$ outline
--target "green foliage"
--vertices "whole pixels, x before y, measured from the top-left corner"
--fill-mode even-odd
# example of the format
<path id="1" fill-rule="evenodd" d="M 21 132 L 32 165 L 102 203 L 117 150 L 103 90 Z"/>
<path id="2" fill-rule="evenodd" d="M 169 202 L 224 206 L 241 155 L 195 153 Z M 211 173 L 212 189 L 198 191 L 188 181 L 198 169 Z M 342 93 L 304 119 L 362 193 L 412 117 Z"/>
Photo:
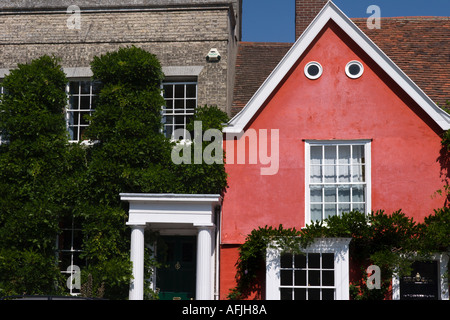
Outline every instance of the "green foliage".
<path id="1" fill-rule="evenodd" d="M 161 95 L 160 86 L 163 75 L 160 64 L 155 55 L 135 47 L 129 47 L 94 58 L 91 65 L 95 80 L 102 82 L 96 110 L 90 118 L 91 123 L 84 136 L 92 141 L 92 145 L 68 143 L 64 111 L 67 101 L 65 90 L 67 80 L 57 59 L 46 56 L 14 69 L 2 84 L 8 93 L 2 97 L 0 108 L 0 126 L 3 140 L 9 141 L 0 145 L 0 247 L 0 295 L 31 294 L 62 294 L 67 286 L 55 262 L 56 238 L 61 231 L 61 222 L 74 220 L 83 228 L 82 255 L 88 266 L 81 269 L 82 295 L 112 299 L 127 299 L 131 272 L 129 253 L 130 230 L 126 226 L 128 206 L 120 201 L 119 192 L 170 193 L 219 193 L 226 187 L 226 177 L 223 164 L 176 166 L 170 158 L 174 144 L 162 134 L 161 107 L 165 102 Z M 226 118 L 218 108 L 198 108 L 196 119 L 204 122 L 204 128 L 220 127 Z M 155 263 L 146 249 L 146 266 Z M 155 294 L 147 290 L 145 294 L 150 298 L 156 298 Z M 151 269 L 146 267 L 146 277 L 150 278 Z"/>
<path id="2" fill-rule="evenodd" d="M 215 129 L 221 132 L 223 126 L 228 120 L 227 114 L 215 106 L 205 106 L 197 108 L 193 118 L 187 126 L 187 130 L 191 133 L 192 144 L 186 146 L 182 145 L 176 146 L 179 148 L 191 148 L 190 164 L 180 163 L 182 164 L 172 164 L 171 169 L 175 174 L 176 180 L 174 184 L 177 188 L 175 192 L 182 193 L 188 193 L 192 194 L 196 193 L 221 194 L 227 186 L 227 176 L 223 162 L 223 153 L 221 156 L 222 161 L 210 163 L 206 163 L 203 156 L 200 163 L 196 164 L 194 150 L 197 145 L 201 143 L 201 147 L 202 155 L 208 145 L 214 142 L 201 140 L 200 143 L 195 140 L 195 134 L 203 136 L 208 129 Z M 201 132 L 194 132 L 194 122 L 201 122 Z M 215 153 L 210 155 L 215 157 Z M 219 145 L 222 146 L 221 140 Z M 223 152 L 222 147 L 220 152 Z"/>
<path id="3" fill-rule="evenodd" d="M 28 64 L 21 65 L 4 78 L 3 85 L 8 93 L 2 97 L 0 116 L 0 126 L 7 141 L 0 146 L 0 223 L 0 269 L 2 294 L 28 294 L 53 293 L 58 291 L 55 281 L 61 277 L 55 265 L 55 240 L 59 230 L 58 221 L 67 214 L 72 201 L 70 183 L 60 177 L 74 175 L 80 166 L 70 157 L 78 151 L 67 147 L 67 135 L 63 111 L 66 105 L 65 87 L 67 80 L 56 58 L 44 56 Z"/>
<path id="4" fill-rule="evenodd" d="M 37 250 L 21 249 L 22 250 L 2 248 L 0 250 L 0 296 L 6 296 L 28 294 L 32 295 L 47 294 L 61 294 L 61 291 L 57 289 L 62 287 L 63 281 L 61 274 L 56 265 L 54 257 L 48 256 Z"/>
<path id="5" fill-rule="evenodd" d="M 84 233 L 83 254 L 90 266 L 84 273 L 91 276 L 91 286 L 94 293 L 102 287 L 105 299 L 125 298 L 128 293 L 127 286 L 131 278 L 131 264 L 129 260 L 129 230 L 125 225 L 127 214 L 127 206 L 119 200 L 119 193 L 204 193 L 221 192 L 225 186 L 226 180 L 223 164 L 211 166 L 205 164 L 178 166 L 172 162 L 171 155 L 174 144 L 162 134 L 161 106 L 165 103 L 160 91 L 160 82 L 163 76 L 159 62 L 154 55 L 136 47 L 129 47 L 94 58 L 91 65 L 94 79 L 101 81 L 102 85 L 94 114 L 90 117 L 91 123 L 86 132 L 86 138 L 96 142 L 87 151 L 88 165 L 84 176 L 83 199 L 79 206 L 79 216 L 83 218 L 83 229 Z M 195 118 L 201 121 L 208 120 L 207 126 L 218 126 L 217 115 L 223 116 L 217 108 L 200 108 Z M 152 299 L 157 296 L 147 288 L 145 296 Z M 153 260 L 146 251 L 146 264 Z M 145 276 L 150 279 L 150 273 Z"/>
<path id="6" fill-rule="evenodd" d="M 353 261 L 365 267 L 374 264 L 381 268 L 382 280 L 381 290 L 368 290 L 366 284 L 367 275 L 364 267 L 360 271 L 360 280 L 350 286 L 351 297 L 356 300 L 374 300 L 383 299 L 389 290 L 390 282 L 394 273 L 401 275 L 409 274 L 414 259 L 424 259 L 433 253 L 449 251 L 450 245 L 448 237 L 450 229 L 450 209 L 444 208 L 425 218 L 424 223 L 416 223 L 413 219 L 408 217 L 400 210 L 389 215 L 382 211 L 378 211 L 368 215 L 358 212 L 344 213 L 340 216 L 333 216 L 326 219 L 322 222 L 315 222 L 298 231 L 294 228 L 285 230 L 281 225 L 277 228 L 267 226 L 253 230 L 247 237 L 245 243 L 239 247 L 239 258 L 236 264 L 237 271 L 236 276 L 237 286 L 230 291 L 228 299 L 243 299 L 256 290 L 260 284 L 257 275 L 264 266 L 266 251 L 269 245 L 276 239 L 279 248 L 285 251 L 298 252 L 305 248 L 318 238 L 351 238 L 350 247 L 350 256 Z"/>
<path id="7" fill-rule="evenodd" d="M 246 238 L 246 241 L 239 247 L 239 258 L 236 264 L 237 270 L 236 276 L 237 286 L 230 291 L 228 298 L 233 300 L 244 299 L 257 289 L 259 285 L 258 274 L 261 269 L 265 270 L 264 264 L 266 251 L 273 241 L 277 241 L 278 246 L 287 251 L 299 252 L 303 240 L 300 236 L 301 233 L 294 228 L 290 229 L 285 229 L 281 224 L 277 229 L 267 225 L 263 228 L 254 229 Z"/>
<path id="8" fill-rule="evenodd" d="M 448 152 L 450 149 L 450 130 L 447 130 L 443 135 L 442 144 L 447 150 Z M 450 113 L 450 100 L 446 100 L 445 105 L 440 107 L 442 108 L 442 109 L 448 113 Z"/>

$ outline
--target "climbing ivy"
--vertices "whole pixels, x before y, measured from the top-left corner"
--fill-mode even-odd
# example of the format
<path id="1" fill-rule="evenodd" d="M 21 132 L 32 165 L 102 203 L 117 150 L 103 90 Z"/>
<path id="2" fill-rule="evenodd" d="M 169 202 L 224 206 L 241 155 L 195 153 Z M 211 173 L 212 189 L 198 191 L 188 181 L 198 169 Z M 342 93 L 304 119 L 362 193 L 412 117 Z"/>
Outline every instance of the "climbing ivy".
<path id="1" fill-rule="evenodd" d="M 338 237 L 351 238 L 349 250 L 351 261 L 366 267 L 372 264 L 376 264 L 381 268 L 382 280 L 381 290 L 367 290 L 365 268 L 360 269 L 360 280 L 353 283 L 350 288 L 351 298 L 356 299 L 383 299 L 386 295 L 394 272 L 400 275 L 409 274 L 413 259 L 425 259 L 433 253 L 449 250 L 450 246 L 448 235 L 450 228 L 450 208 L 442 208 L 426 218 L 423 223 L 417 223 L 400 210 L 388 215 L 383 211 L 376 211 L 368 215 L 356 211 L 328 218 L 321 222 L 315 222 L 300 230 L 293 228 L 285 228 L 280 224 L 277 229 L 271 226 L 259 227 L 251 232 L 239 249 L 239 256 L 236 266 L 236 287 L 230 290 L 228 299 L 245 299 L 252 293 L 261 289 L 261 275 L 264 276 L 266 251 L 273 241 L 277 241 L 277 247 L 289 252 L 300 253 L 317 238 L 333 238 Z"/>

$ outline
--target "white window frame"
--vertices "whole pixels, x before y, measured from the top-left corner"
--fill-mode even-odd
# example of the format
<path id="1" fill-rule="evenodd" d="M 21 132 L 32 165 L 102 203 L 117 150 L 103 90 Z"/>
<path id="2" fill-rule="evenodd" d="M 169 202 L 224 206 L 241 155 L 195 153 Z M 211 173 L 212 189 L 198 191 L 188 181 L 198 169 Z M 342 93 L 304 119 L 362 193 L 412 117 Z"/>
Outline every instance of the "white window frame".
<path id="1" fill-rule="evenodd" d="M 76 227 L 74 221 L 75 217 L 72 217 L 70 225 L 62 225 L 62 231 L 70 235 L 70 247 L 60 247 L 60 241 L 63 234 L 57 235 L 56 248 L 56 254 L 59 267 L 63 261 L 62 257 L 63 255 L 70 256 L 70 265 L 65 269 L 60 270 L 61 273 L 67 276 L 73 275 L 73 269 L 69 268 L 72 266 L 82 267 L 86 264 L 85 260 L 82 266 L 74 265 L 75 259 L 76 255 L 80 260 L 79 256 L 83 251 L 81 247 L 77 248 L 75 245 L 76 240 L 75 235 L 76 232 L 82 232 L 81 226 Z M 69 289 L 69 294 L 73 296 L 77 296 L 81 293 L 80 289 L 77 289 L 72 286 L 67 286 L 68 291 Z"/>
<path id="2" fill-rule="evenodd" d="M 92 104 L 93 104 L 93 98 L 99 94 L 93 93 L 93 82 L 91 78 L 69 78 L 69 81 L 66 86 L 67 103 L 66 112 L 66 125 L 67 131 L 70 135 L 70 112 L 78 112 L 80 117 L 82 112 L 87 114 L 92 115 L 95 109 Z M 79 99 L 78 102 L 78 109 L 71 109 L 70 102 L 71 93 L 70 92 L 70 82 L 84 82 L 90 82 L 89 89 L 89 93 L 81 94 L 81 86 L 79 86 L 79 91 L 77 95 Z M 81 118 L 80 118 L 77 125 L 73 126 L 78 128 L 77 135 L 76 139 L 72 139 L 71 140 L 69 136 L 69 142 L 76 143 L 81 141 L 86 142 L 88 141 L 81 139 L 81 128 L 86 128 L 90 125 L 81 125 Z M 89 109 L 80 109 L 81 101 L 80 97 L 86 97 L 87 95 L 89 98 Z"/>
<path id="3" fill-rule="evenodd" d="M 165 116 L 173 116 L 171 117 L 180 116 L 184 117 L 183 129 L 186 129 L 187 123 L 187 116 L 193 116 L 198 105 L 198 82 L 193 80 L 194 81 L 178 81 L 173 80 L 169 81 L 162 81 L 161 86 L 163 96 L 166 101 L 171 100 L 173 101 L 173 109 L 168 109 L 165 107 L 162 108 L 163 130 L 163 134 L 166 134 L 165 127 L 166 125 L 165 120 Z M 185 85 L 184 94 L 184 98 L 175 98 L 175 92 L 172 98 L 168 98 L 164 97 L 164 86 L 171 85 L 173 86 L 178 85 Z M 186 89 L 186 85 L 195 85 L 195 98 L 187 97 L 186 94 L 187 90 Z M 177 113 L 175 111 L 175 100 L 184 100 L 184 105 L 183 112 Z M 194 108 L 187 108 L 186 103 L 187 100 L 195 100 Z M 173 121 L 171 125 L 172 127 L 172 134 L 170 138 L 172 140 L 177 141 L 180 139 L 174 139 L 175 124 Z M 186 140 L 185 135 L 182 140 Z M 173 110 L 173 112 L 168 112 L 169 110 Z"/>
<path id="4" fill-rule="evenodd" d="M 322 183 L 316 185 L 349 185 L 354 185 L 358 184 L 366 186 L 365 197 L 365 214 L 369 214 L 371 210 L 371 140 L 367 139 L 362 140 L 305 140 L 305 225 L 312 223 L 310 210 L 311 206 L 310 195 L 310 186 L 315 184 L 310 182 L 310 152 L 311 146 L 329 146 L 360 145 L 364 145 L 365 159 L 365 182 L 361 183 L 350 182 Z M 338 166 L 336 166 L 336 176 L 339 176 Z M 352 172 L 350 172 L 350 176 L 352 176 Z M 350 163 L 350 169 L 352 166 Z M 350 158 L 352 157 L 350 153 Z M 337 203 L 338 199 L 336 199 Z"/>
<path id="5" fill-rule="evenodd" d="M 349 244 L 352 238 L 324 238 L 322 239 L 316 239 L 314 243 L 303 249 L 300 250 L 305 253 L 334 253 L 334 276 L 335 300 L 349 300 Z M 280 291 L 281 283 L 280 273 L 282 248 L 277 247 L 276 243 L 272 243 L 267 250 L 266 255 L 266 300 L 281 300 L 281 295 Z M 302 286 L 293 286 L 288 287 L 297 287 L 302 288 Z"/>

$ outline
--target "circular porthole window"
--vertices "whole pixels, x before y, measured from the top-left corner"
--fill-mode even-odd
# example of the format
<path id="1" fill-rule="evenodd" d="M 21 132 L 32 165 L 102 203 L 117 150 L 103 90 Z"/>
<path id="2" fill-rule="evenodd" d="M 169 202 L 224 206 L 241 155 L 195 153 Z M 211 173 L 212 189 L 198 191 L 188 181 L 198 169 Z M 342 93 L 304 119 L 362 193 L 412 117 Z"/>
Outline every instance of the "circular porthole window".
<path id="1" fill-rule="evenodd" d="M 359 78 L 363 73 L 364 72 L 364 68 L 362 64 L 358 61 L 350 61 L 346 66 L 345 71 L 348 77 L 352 78 L 353 79 Z"/>
<path id="2" fill-rule="evenodd" d="M 322 70 L 323 72 L 322 66 L 317 62 L 313 61 L 308 63 L 307 63 L 304 69 L 304 72 L 307 78 L 308 77 L 310 79 L 318 79 L 322 74 Z"/>

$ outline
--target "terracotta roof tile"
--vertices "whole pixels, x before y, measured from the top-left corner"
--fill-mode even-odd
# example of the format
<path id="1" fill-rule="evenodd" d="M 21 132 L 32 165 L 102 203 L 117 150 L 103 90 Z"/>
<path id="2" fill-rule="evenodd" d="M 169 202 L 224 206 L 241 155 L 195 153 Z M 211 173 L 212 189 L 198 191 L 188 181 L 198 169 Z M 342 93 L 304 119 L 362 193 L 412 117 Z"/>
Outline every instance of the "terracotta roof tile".
<path id="1" fill-rule="evenodd" d="M 232 112 L 232 117 L 242 109 L 264 81 L 270 74 L 291 47 L 293 43 L 275 43 L 253 42 L 239 42 L 238 53 L 236 64 L 236 71 Z"/>
<path id="2" fill-rule="evenodd" d="M 450 100 L 450 17 L 397 17 L 393 18 L 381 18 L 381 29 L 368 29 L 365 18 L 351 19 L 375 43 L 435 102 L 440 105 L 444 104 L 446 100 Z M 270 43 L 240 42 L 238 50 L 238 55 L 236 63 L 236 73 L 232 111 L 232 116 L 241 110 L 291 47 L 293 43 Z"/>

